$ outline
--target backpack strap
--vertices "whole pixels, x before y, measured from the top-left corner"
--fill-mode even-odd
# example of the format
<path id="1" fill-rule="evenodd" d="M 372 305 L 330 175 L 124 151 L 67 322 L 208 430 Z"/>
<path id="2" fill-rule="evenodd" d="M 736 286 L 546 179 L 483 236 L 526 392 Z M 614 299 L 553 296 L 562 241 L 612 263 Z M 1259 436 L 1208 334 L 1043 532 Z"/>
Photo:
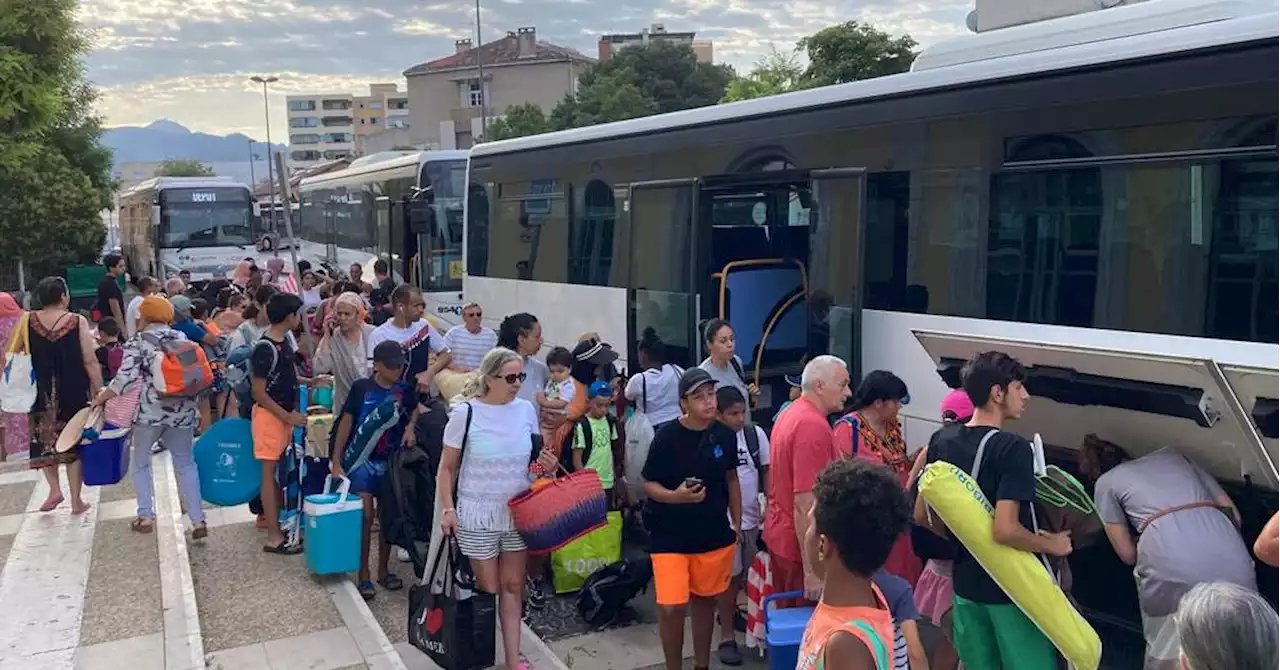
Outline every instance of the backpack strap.
<path id="1" fill-rule="evenodd" d="M 850 426 L 851 432 L 851 457 L 856 457 L 858 453 L 859 443 L 859 424 L 855 415 L 847 415 L 837 420 L 836 426 L 843 424 Z"/>
<path id="2" fill-rule="evenodd" d="M 993 429 L 984 434 L 979 443 L 972 468 L 969 475 L 977 482 L 983 459 L 985 448 L 989 440 L 1001 431 L 994 427 Z"/>
<path id="3" fill-rule="evenodd" d="M 747 382 L 745 375 L 744 369 L 738 358 L 735 356 L 730 359 L 730 363 L 740 380 L 741 380 L 745 386 Z"/>
<path id="4" fill-rule="evenodd" d="M 758 470 L 761 468 L 759 435 L 756 424 L 752 422 L 748 422 L 744 428 L 744 439 L 747 447 L 748 453 L 755 469 Z"/>
<path id="5" fill-rule="evenodd" d="M 594 446 L 593 441 L 593 432 L 588 418 L 585 414 L 577 423 L 574 430 L 581 430 L 583 435 L 584 447 L 582 457 L 582 461 L 585 467 L 590 458 Z"/>

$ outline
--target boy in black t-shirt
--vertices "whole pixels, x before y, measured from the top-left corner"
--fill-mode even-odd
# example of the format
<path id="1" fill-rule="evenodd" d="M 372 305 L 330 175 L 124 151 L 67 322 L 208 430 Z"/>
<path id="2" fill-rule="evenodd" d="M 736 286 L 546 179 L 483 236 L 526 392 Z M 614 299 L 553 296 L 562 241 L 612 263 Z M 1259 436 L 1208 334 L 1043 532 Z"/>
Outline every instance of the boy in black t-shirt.
<path id="1" fill-rule="evenodd" d="M 126 272 L 126 267 L 122 257 L 116 254 L 109 254 L 103 257 L 103 264 L 106 269 L 106 274 L 97 287 L 95 309 L 95 320 L 99 321 L 107 317 L 113 317 L 117 324 L 124 324 L 125 320 L 123 294 L 120 288 L 118 277 Z"/>
<path id="2" fill-rule="evenodd" d="M 678 386 L 683 416 L 662 426 L 654 437 L 642 474 L 645 491 L 649 499 L 645 512 L 647 528 L 651 531 L 651 551 L 657 603 L 660 607 L 660 634 L 668 670 L 678 670 L 682 667 L 685 609 L 693 596 L 692 628 L 695 669 L 709 668 L 716 598 L 729 587 L 734 555 L 741 526 L 741 500 L 737 472 L 736 435 L 716 420 L 715 380 L 703 369 L 693 368 L 683 373 Z"/>
<path id="3" fill-rule="evenodd" d="M 980 449 L 982 453 L 976 480 L 987 500 L 994 504 L 993 541 L 1023 551 L 1060 556 L 1070 555 L 1072 547 L 1069 533 L 1034 532 L 1031 506 L 1035 498 L 1035 477 L 1032 451 L 1028 441 L 1011 432 L 1001 431 L 1004 421 L 1018 418 L 1024 412 L 1028 394 L 1023 385 L 1026 372 L 1017 360 L 1001 352 L 983 352 L 968 363 L 962 373 L 963 387 L 976 409 L 968 424 L 947 424 L 933 435 L 928 446 L 927 462 L 944 461 L 972 474 Z M 1030 670 L 1057 670 L 1057 653 L 1051 642 L 1011 600 L 967 550 L 960 544 L 953 570 L 954 604 L 952 612 L 954 645 L 965 668 L 1014 668 Z M 946 537 L 946 526 L 927 513 L 924 497 L 917 497 L 914 521 Z"/>
<path id="4" fill-rule="evenodd" d="M 260 493 L 267 530 L 267 543 L 262 549 L 268 553 L 295 554 L 301 551 L 300 545 L 290 546 L 279 525 L 279 514 L 283 501 L 283 494 L 275 480 L 275 468 L 290 442 L 293 428 L 306 426 L 307 416 L 298 410 L 299 384 L 312 384 L 313 380 L 297 375 L 298 356 L 287 335 L 300 323 L 301 298 L 295 294 L 278 293 L 270 297 L 265 307 L 270 325 L 255 345 L 250 357 L 251 387 L 254 404 L 251 415 L 255 458 L 262 463 L 263 475 Z"/>

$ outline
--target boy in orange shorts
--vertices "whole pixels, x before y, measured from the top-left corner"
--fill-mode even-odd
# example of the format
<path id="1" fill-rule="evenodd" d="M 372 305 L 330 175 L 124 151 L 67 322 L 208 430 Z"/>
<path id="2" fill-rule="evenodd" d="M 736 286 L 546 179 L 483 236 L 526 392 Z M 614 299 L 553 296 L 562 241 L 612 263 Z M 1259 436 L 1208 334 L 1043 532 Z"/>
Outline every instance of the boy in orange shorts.
<path id="1" fill-rule="evenodd" d="M 267 528 L 267 542 L 262 551 L 278 554 L 298 554 L 301 546 L 290 546 L 278 523 L 283 494 L 275 480 L 275 467 L 290 442 L 293 428 L 306 425 L 306 415 L 298 411 L 299 383 L 312 383 L 310 379 L 299 377 L 296 366 L 297 354 L 288 337 L 288 333 L 295 329 L 300 321 L 301 297 L 292 294 L 281 293 L 271 296 L 265 307 L 270 325 L 255 344 L 250 358 L 251 386 L 254 403 L 251 416 L 255 458 L 262 464 L 263 475 L 260 495 Z"/>
<path id="2" fill-rule="evenodd" d="M 651 531 L 651 551 L 657 603 L 660 607 L 660 633 L 667 670 L 678 670 L 682 667 L 683 635 L 686 606 L 692 601 L 692 628 L 695 670 L 709 669 L 717 596 L 728 589 L 741 525 L 741 499 L 737 474 L 736 435 L 717 421 L 716 382 L 707 371 L 694 367 L 682 374 L 678 387 L 683 416 L 662 426 L 654 436 L 642 475 L 649 500 L 645 510 L 646 527 Z"/>

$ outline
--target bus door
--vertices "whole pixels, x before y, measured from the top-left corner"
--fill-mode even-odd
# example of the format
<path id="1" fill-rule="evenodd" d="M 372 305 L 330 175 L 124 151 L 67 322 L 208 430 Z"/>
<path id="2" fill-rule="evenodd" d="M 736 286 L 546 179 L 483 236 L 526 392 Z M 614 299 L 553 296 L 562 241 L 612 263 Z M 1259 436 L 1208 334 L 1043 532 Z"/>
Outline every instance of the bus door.
<path id="1" fill-rule="evenodd" d="M 831 352 L 855 364 L 850 328 L 836 332 L 847 344 L 841 347 L 832 342 L 831 319 L 833 303 L 845 305 L 851 317 L 860 260 L 862 169 L 811 170 L 790 170 L 722 175 L 704 178 L 699 201 L 698 231 L 700 254 L 696 257 L 700 311 L 703 322 L 714 316 L 725 319 L 734 325 L 737 355 L 742 359 L 747 382 L 759 385 L 758 420 L 768 421 L 787 396 L 786 374 L 798 374 L 809 357 Z M 838 303 L 830 299 L 833 294 L 841 295 Z"/>
<path id="2" fill-rule="evenodd" d="M 699 303 L 694 274 L 698 237 L 694 234 L 700 184 L 698 179 L 690 178 L 631 183 L 625 208 L 628 213 L 627 251 L 625 255 L 614 255 L 626 264 L 628 315 L 627 339 L 630 373 L 639 372 L 637 346 L 641 338 L 660 340 L 664 346 L 668 362 L 687 368 L 700 362 L 696 328 L 699 318 Z"/>

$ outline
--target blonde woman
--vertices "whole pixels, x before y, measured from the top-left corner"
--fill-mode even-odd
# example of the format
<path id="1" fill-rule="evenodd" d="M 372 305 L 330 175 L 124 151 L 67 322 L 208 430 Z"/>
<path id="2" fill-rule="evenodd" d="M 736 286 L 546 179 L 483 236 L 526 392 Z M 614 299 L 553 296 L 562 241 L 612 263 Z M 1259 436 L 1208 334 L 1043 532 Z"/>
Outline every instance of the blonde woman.
<path id="1" fill-rule="evenodd" d="M 526 546 L 514 526 L 506 504 L 510 498 L 528 489 L 533 480 L 530 464 L 536 441 L 541 442 L 537 414 L 531 402 L 516 396 L 526 379 L 523 356 L 507 348 L 495 348 L 483 357 L 477 375 L 466 384 L 461 395 L 455 399 L 444 434 L 444 448 L 437 477 L 442 534 L 456 536 L 461 551 L 470 561 L 480 590 L 499 595 L 499 611 L 506 668 L 529 670 L 530 664 L 520 656 L 520 636 L 526 565 Z M 547 472 L 554 469 L 558 459 L 555 453 L 543 449 L 536 460 Z"/>
<path id="2" fill-rule="evenodd" d="M 354 382 L 369 375 L 370 369 L 370 337 L 375 327 L 365 322 L 366 311 L 362 298 L 354 292 L 345 292 L 335 297 L 331 303 L 332 317 L 324 326 L 325 332 L 317 348 L 313 363 L 315 374 L 332 374 L 334 378 L 334 408 L 341 408 Z"/>

